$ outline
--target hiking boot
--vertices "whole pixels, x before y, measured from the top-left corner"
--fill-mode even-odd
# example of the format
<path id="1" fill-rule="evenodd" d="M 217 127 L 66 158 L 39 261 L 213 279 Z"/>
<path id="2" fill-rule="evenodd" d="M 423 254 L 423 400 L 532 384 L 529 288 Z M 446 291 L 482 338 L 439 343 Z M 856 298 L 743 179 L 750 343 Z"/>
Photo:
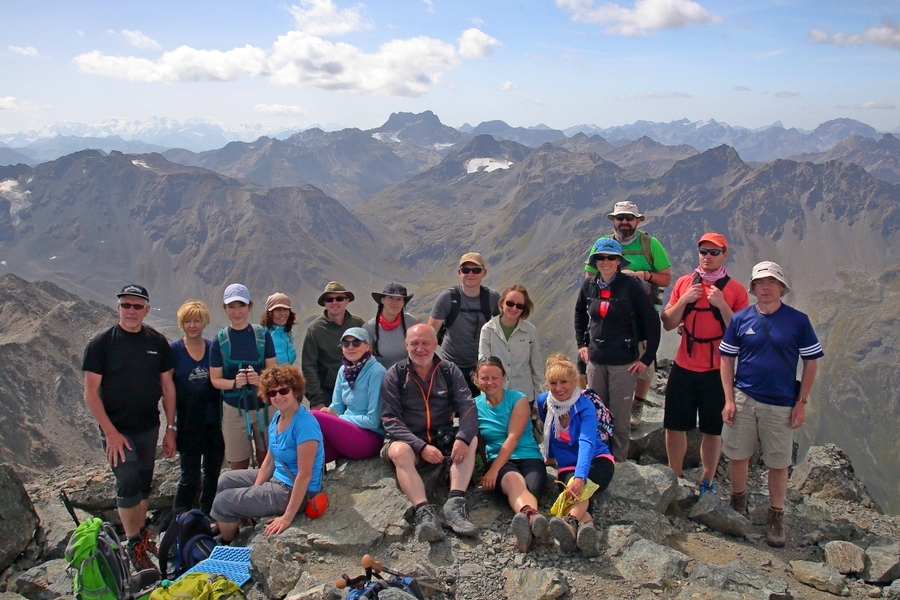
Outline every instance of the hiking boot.
<path id="1" fill-rule="evenodd" d="M 147 569 L 155 569 L 157 568 L 149 554 L 146 541 L 143 539 L 135 543 L 127 543 L 127 553 L 131 563 L 136 572 Z"/>
<path id="2" fill-rule="evenodd" d="M 595 527 L 593 521 L 579 524 L 577 531 L 576 542 L 577 547 L 581 552 L 584 557 L 595 557 L 600 555 L 600 537 L 599 533 Z"/>
<path id="3" fill-rule="evenodd" d="M 644 402 L 638 399 L 634 399 L 632 403 L 631 409 L 630 422 L 630 428 L 637 428 L 642 422 L 642 414 L 644 406 Z"/>
<path id="4" fill-rule="evenodd" d="M 738 493 L 732 492 L 730 502 L 729 504 L 732 509 L 744 516 L 748 516 L 748 495 L 746 489 L 744 492 Z"/>
<path id="5" fill-rule="evenodd" d="M 578 527 L 578 522 L 576 518 L 568 514 L 565 518 L 552 517 L 549 522 L 549 529 L 552 535 L 559 543 L 560 551 L 566 553 L 573 553 L 577 549 L 576 540 L 576 534 Z"/>
<path id="6" fill-rule="evenodd" d="M 418 541 L 423 542 L 434 542 L 443 540 L 445 536 L 436 516 L 433 505 L 427 504 L 417 509 L 415 514 L 416 526 L 416 536 Z"/>
<path id="7" fill-rule="evenodd" d="M 468 513 L 466 499 L 463 497 L 450 497 L 443 506 L 443 514 L 450 528 L 457 534 L 468 537 L 478 536 L 479 528 L 468 520 Z"/>
<path id="8" fill-rule="evenodd" d="M 704 478 L 701 482 L 699 490 L 699 496 L 702 498 L 704 494 L 711 493 L 715 495 L 716 493 L 716 485 L 715 481 L 708 479 Z M 744 495 L 746 498 L 746 491 Z"/>
<path id="9" fill-rule="evenodd" d="M 159 549 L 155 541 L 152 532 L 146 527 L 141 529 L 141 533 L 142 541 L 145 543 L 147 552 L 154 555 L 154 556 L 158 557 L 159 553 Z"/>
<path id="10" fill-rule="evenodd" d="M 766 537 L 768 545 L 772 547 L 779 548 L 784 547 L 786 542 L 786 537 L 783 526 L 783 509 L 778 509 L 770 507 L 768 511 L 767 520 L 767 533 Z"/>
<path id="11" fill-rule="evenodd" d="M 531 544 L 533 536 L 531 526 L 527 515 L 523 512 L 518 512 L 513 517 L 511 525 L 511 530 L 516 540 L 515 549 L 520 552 L 527 552 Z"/>
<path id="12" fill-rule="evenodd" d="M 550 537 L 548 519 L 536 509 L 531 507 L 527 507 L 523 511 L 529 520 L 532 534 L 541 541 L 546 542 Z"/>

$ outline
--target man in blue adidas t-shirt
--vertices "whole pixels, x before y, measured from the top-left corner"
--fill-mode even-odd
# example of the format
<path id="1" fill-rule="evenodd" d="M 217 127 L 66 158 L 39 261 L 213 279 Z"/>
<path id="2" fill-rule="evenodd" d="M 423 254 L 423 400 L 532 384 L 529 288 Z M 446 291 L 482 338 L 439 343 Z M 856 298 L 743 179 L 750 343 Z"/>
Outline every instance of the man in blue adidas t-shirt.
<path id="1" fill-rule="evenodd" d="M 804 424 L 806 403 L 816 375 L 816 360 L 825 356 L 807 315 L 783 303 L 780 298 L 790 291 L 782 268 L 774 262 L 764 261 L 754 266 L 748 291 L 757 297 L 757 303 L 734 314 L 720 345 L 721 364 L 720 369 L 726 401 L 722 415 L 724 423 L 722 434 L 723 452 L 729 459 L 732 486 L 731 507 L 744 515 L 747 511 L 747 483 L 749 462 L 759 438 L 764 463 L 769 469 L 768 481 L 770 506 L 767 519 L 767 542 L 774 547 L 784 547 L 786 540 L 783 525 L 783 509 L 792 457 L 793 431 Z M 795 384 L 797 359 L 802 359 L 802 374 L 798 391 Z"/>

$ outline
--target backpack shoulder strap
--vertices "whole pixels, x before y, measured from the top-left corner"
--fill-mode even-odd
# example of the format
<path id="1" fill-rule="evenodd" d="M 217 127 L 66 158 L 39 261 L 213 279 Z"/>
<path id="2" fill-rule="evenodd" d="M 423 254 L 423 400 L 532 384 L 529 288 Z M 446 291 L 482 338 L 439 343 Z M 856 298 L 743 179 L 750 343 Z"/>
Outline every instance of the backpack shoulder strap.
<path id="1" fill-rule="evenodd" d="M 177 536 L 177 531 L 179 528 L 177 525 L 177 516 L 170 524 L 165 533 L 159 546 L 159 555 L 158 553 L 159 568 L 162 578 L 165 579 L 168 575 L 167 570 L 171 548 Z"/>
<path id="2" fill-rule="evenodd" d="M 640 240 L 642 253 L 646 259 L 650 267 L 650 270 L 653 271 L 654 263 L 651 245 L 651 236 L 645 232 L 639 230 L 638 235 Z"/>
<path id="3" fill-rule="evenodd" d="M 480 286 L 480 300 L 481 310 L 485 318 L 486 324 L 495 314 L 499 314 L 499 306 L 494 306 L 492 307 L 490 302 L 491 290 L 484 286 Z"/>
<path id="4" fill-rule="evenodd" d="M 452 373 L 449 365 L 445 361 L 441 361 L 440 365 L 440 369 L 446 383 L 448 391 L 452 389 Z"/>
<path id="5" fill-rule="evenodd" d="M 454 286 L 449 289 L 451 296 L 451 303 L 450 310 L 444 322 L 445 327 L 449 328 L 451 326 L 458 316 L 460 311 L 461 293 L 459 286 Z"/>
<path id="6" fill-rule="evenodd" d="M 217 335 L 220 346 L 220 350 L 223 360 L 223 364 L 230 359 L 231 346 L 228 332 L 228 328 L 227 326 L 220 329 Z"/>
<path id="7" fill-rule="evenodd" d="M 396 364 L 397 366 L 398 376 L 397 387 L 399 396 L 402 397 L 405 390 L 407 376 L 408 374 L 408 366 L 409 360 L 408 358 L 404 358 Z"/>
<path id="8" fill-rule="evenodd" d="M 254 331 L 260 361 L 265 362 L 266 337 L 267 329 L 261 325 L 257 324 L 252 324 Z"/>

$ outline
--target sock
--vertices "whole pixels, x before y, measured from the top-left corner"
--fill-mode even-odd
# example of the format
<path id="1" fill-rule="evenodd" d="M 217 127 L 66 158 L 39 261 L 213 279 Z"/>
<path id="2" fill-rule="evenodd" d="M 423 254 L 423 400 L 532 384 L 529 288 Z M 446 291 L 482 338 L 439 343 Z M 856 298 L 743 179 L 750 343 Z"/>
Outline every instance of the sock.
<path id="1" fill-rule="evenodd" d="M 633 398 L 634 402 L 645 403 L 647 399 L 639 397 L 636 396 Z"/>
<path id="2" fill-rule="evenodd" d="M 426 502 L 422 502 L 414 506 L 414 509 L 417 510 L 425 506 L 427 506 L 428 503 Z"/>
<path id="3" fill-rule="evenodd" d="M 526 514 L 530 511 L 533 510 L 531 506 L 529 505 L 524 505 L 520 510 L 521 513 Z"/>
<path id="4" fill-rule="evenodd" d="M 465 498 L 465 491 L 463 490 L 451 490 L 449 493 L 449 498 L 461 497 Z"/>
<path id="5" fill-rule="evenodd" d="M 140 532 L 137 536 L 128 537 L 128 544 L 133 546 L 140 542 L 142 539 L 142 535 Z"/>

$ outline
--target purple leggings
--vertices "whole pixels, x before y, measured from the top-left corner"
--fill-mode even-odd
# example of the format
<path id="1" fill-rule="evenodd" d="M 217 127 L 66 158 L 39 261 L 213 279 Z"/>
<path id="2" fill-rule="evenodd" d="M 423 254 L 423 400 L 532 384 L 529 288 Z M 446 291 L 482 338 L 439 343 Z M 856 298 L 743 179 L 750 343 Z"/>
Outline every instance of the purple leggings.
<path id="1" fill-rule="evenodd" d="M 325 462 L 330 462 L 342 457 L 358 460 L 377 456 L 383 444 L 383 437 L 373 431 L 361 428 L 348 421 L 321 411 L 316 410 L 311 412 L 318 422 L 322 432 L 324 445 Z"/>

